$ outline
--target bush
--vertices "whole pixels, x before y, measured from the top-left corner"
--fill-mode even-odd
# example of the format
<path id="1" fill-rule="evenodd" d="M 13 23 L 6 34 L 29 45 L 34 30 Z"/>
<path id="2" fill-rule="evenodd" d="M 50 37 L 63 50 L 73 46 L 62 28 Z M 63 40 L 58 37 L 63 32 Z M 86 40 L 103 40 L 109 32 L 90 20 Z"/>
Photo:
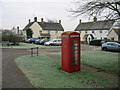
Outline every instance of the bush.
<path id="1" fill-rule="evenodd" d="M 19 45 L 19 42 L 22 41 L 22 37 L 17 34 L 14 34 L 13 32 L 6 30 L 7 31 L 3 31 L 2 34 L 2 41 L 8 41 L 8 42 L 12 44 L 10 45 Z"/>
<path id="2" fill-rule="evenodd" d="M 101 40 L 94 40 L 90 41 L 89 45 L 101 46 L 101 41 L 103 40 L 99 39 Z"/>

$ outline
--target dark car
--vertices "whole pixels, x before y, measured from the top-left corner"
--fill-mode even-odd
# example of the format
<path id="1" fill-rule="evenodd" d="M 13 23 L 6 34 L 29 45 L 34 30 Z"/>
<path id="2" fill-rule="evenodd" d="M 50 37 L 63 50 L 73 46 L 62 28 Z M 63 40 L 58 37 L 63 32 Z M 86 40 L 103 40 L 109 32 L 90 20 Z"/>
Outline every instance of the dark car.
<path id="1" fill-rule="evenodd" d="M 25 40 L 26 43 L 30 43 L 31 39 L 30 37 L 29 39 Z"/>
<path id="2" fill-rule="evenodd" d="M 37 38 L 30 38 L 25 41 L 27 43 L 35 43 L 35 40 L 39 39 Z"/>
<path id="3" fill-rule="evenodd" d="M 47 39 L 41 39 L 41 42 L 40 40 L 39 44 L 44 45 L 44 43 L 50 41 Z"/>
<path id="4" fill-rule="evenodd" d="M 101 47 L 101 49 L 107 51 L 105 50 L 116 51 L 120 51 L 120 44 L 116 42 L 106 42 L 108 43 L 103 43 Z"/>
<path id="5" fill-rule="evenodd" d="M 43 39 L 37 39 L 36 41 L 35 39 L 35 44 L 40 44 L 40 41 Z"/>

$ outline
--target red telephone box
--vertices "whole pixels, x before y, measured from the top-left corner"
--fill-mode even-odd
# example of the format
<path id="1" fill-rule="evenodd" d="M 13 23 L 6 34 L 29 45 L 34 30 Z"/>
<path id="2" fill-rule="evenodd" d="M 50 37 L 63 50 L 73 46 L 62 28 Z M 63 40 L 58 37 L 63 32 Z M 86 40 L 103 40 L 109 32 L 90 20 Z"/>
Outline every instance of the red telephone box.
<path id="1" fill-rule="evenodd" d="M 76 32 L 72 31 L 68 31 L 63 33 L 62 32 L 61 38 L 62 36 L 62 70 L 69 72 L 78 71 L 80 71 L 80 34 Z"/>

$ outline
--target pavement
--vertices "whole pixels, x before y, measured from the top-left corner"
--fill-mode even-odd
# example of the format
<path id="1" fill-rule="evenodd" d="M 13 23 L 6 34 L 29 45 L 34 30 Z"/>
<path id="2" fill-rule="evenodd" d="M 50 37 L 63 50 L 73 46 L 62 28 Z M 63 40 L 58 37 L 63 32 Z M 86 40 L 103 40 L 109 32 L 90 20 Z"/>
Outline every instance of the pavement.
<path id="1" fill-rule="evenodd" d="M 2 89 L 2 49 L 0 49 L 0 89 Z"/>
<path id="2" fill-rule="evenodd" d="M 2 49 L 2 88 L 34 88 L 33 86 L 28 80 L 22 72 L 17 66 L 14 61 L 17 57 L 24 55 L 26 55 L 30 53 L 28 50 L 18 49 Z"/>

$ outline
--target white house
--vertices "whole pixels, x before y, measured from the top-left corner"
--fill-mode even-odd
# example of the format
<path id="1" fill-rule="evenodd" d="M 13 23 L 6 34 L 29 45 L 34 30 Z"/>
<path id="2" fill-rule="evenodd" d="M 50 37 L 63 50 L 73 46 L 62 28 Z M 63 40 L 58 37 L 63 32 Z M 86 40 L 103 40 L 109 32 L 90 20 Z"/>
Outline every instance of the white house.
<path id="1" fill-rule="evenodd" d="M 11 30 L 14 34 L 19 34 L 20 30 L 19 29 L 19 25 L 16 29 L 14 26 Z"/>
<path id="2" fill-rule="evenodd" d="M 97 21 L 97 19 L 98 18 L 94 17 L 94 21 L 92 22 L 81 22 L 81 19 L 79 24 L 76 28 L 75 31 L 81 32 L 80 33 L 81 37 L 81 41 L 84 42 L 89 43 L 91 40 L 96 39 L 107 39 L 107 35 L 109 32 L 109 31 L 112 27 L 115 22 L 115 20 L 105 20 Z"/>
<path id="3" fill-rule="evenodd" d="M 109 33 L 108 32 L 107 38 L 113 41 L 120 41 L 120 19 L 116 20 L 116 21 L 113 26 Z"/>

